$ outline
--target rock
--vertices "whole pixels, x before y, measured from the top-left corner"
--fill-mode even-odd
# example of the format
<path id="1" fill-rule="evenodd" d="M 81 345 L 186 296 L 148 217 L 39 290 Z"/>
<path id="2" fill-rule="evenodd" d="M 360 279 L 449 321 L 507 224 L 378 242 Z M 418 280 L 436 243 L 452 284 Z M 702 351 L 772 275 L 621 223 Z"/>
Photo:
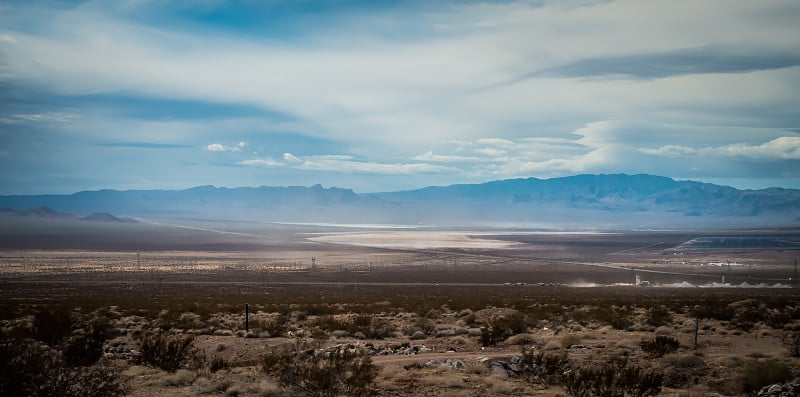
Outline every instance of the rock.
<path id="1" fill-rule="evenodd" d="M 443 364 L 443 361 L 440 359 L 432 359 L 425 364 L 426 367 L 431 368 L 435 368 Z"/>
<path id="2" fill-rule="evenodd" d="M 590 349 L 590 348 L 584 345 L 578 344 L 573 344 L 566 348 L 569 349 L 579 349 L 581 350 Z"/>
<path id="3" fill-rule="evenodd" d="M 493 366 L 491 371 L 492 375 L 496 376 L 502 379 L 508 378 L 509 376 L 506 370 L 501 367 Z"/>
<path id="4" fill-rule="evenodd" d="M 452 369 L 459 370 L 463 370 L 465 369 L 465 365 L 463 361 L 459 360 L 454 360 L 448 359 L 445 364 L 449 365 Z"/>

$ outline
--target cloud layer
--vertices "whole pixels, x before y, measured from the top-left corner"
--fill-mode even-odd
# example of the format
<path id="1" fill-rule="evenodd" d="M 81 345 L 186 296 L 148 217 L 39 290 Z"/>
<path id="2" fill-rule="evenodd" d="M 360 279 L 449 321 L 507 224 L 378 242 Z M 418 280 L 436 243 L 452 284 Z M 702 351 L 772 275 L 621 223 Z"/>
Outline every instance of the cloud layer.
<path id="1" fill-rule="evenodd" d="M 654 173 L 675 177 L 730 182 L 746 188 L 771 184 L 800 187 L 798 140 L 800 93 L 800 4 L 792 0 L 725 0 L 661 2 L 628 1 L 547 1 L 405 3 L 398 6 L 317 3 L 310 7 L 272 4 L 90 1 L 78 4 L 12 2 L 0 8 L 0 165 L 20 172 L 1 181 L 7 193 L 35 189 L 29 179 L 41 180 L 46 191 L 109 187 L 149 187 L 147 183 L 173 187 L 210 183 L 228 185 L 322 183 L 375 191 L 502 178 L 607 172 Z M 179 150 L 143 152 L 146 146 L 124 147 L 126 142 L 178 145 Z M 113 157 L 115 165 L 101 169 Z"/>

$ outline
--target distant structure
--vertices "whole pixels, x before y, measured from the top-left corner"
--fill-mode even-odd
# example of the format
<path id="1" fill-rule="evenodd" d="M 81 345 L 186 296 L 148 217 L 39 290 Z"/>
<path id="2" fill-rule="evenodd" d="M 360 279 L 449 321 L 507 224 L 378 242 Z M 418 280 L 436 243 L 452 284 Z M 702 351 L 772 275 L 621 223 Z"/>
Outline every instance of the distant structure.
<path id="1" fill-rule="evenodd" d="M 136 269 L 137 271 L 140 270 L 141 262 L 141 255 L 140 251 L 137 251 L 136 260 Z"/>
<path id="2" fill-rule="evenodd" d="M 316 270 L 316 258 L 314 257 L 312 257 L 311 262 L 311 270 Z"/>

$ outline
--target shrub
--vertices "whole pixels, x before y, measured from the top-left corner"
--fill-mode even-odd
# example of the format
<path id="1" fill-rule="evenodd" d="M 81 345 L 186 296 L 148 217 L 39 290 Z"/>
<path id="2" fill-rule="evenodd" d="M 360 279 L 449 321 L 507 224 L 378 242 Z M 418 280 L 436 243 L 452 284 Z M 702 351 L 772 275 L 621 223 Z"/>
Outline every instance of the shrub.
<path id="1" fill-rule="evenodd" d="M 572 397 L 587 397 L 593 395 L 600 397 L 642 397 L 656 395 L 660 393 L 663 376 L 657 372 L 645 370 L 639 367 L 630 365 L 625 360 L 614 360 L 600 367 L 581 368 L 571 371 L 564 376 L 563 381 L 565 389 Z"/>
<path id="2" fill-rule="evenodd" d="M 667 354 L 676 351 L 679 346 L 679 342 L 674 338 L 663 335 L 658 335 L 654 340 L 648 341 L 642 341 L 640 345 L 643 351 L 655 357 L 662 357 Z"/>
<path id="3" fill-rule="evenodd" d="M 331 352 L 317 352 L 299 344 L 289 349 L 275 349 L 262 357 L 264 371 L 273 374 L 281 384 L 305 393 L 309 396 L 335 396 L 343 394 L 360 396 L 369 395 L 373 392 L 374 381 L 378 374 L 377 367 L 373 365 L 369 356 L 359 352 L 352 352 L 348 349 L 338 348 Z"/>
<path id="4" fill-rule="evenodd" d="M 647 313 L 646 319 L 646 323 L 652 326 L 657 327 L 666 326 L 671 324 L 673 320 L 672 314 L 667 308 L 659 306 L 660 307 L 654 307 L 649 309 Z"/>
<path id="5" fill-rule="evenodd" d="M 543 351 L 535 354 L 533 349 L 527 350 L 523 348 L 522 352 L 522 356 L 519 364 L 520 368 L 520 375 L 530 382 L 539 382 L 546 388 L 553 384 L 560 383 L 563 373 L 570 368 L 566 352 L 545 354 Z"/>
<path id="6" fill-rule="evenodd" d="M 520 313 L 515 313 L 508 316 L 503 316 L 488 320 L 481 329 L 479 340 L 482 346 L 492 346 L 504 340 L 510 336 L 523 332 L 527 329 L 527 324 L 525 320 L 525 316 Z"/>
<path id="7" fill-rule="evenodd" d="M 220 370 L 229 368 L 229 363 L 222 358 L 223 357 L 215 356 L 211 361 L 209 365 L 209 369 L 212 373 L 216 372 Z"/>
<path id="8" fill-rule="evenodd" d="M 190 362 L 194 359 L 195 352 L 193 348 L 193 337 L 177 335 L 170 336 L 162 332 L 146 334 L 141 341 L 141 358 L 142 362 L 167 371 L 173 372 L 182 367 L 188 366 Z"/>
<path id="9" fill-rule="evenodd" d="M 744 370 L 743 386 L 744 392 L 748 393 L 757 390 L 765 386 L 776 383 L 784 382 L 792 378 L 792 373 L 788 366 L 784 363 L 774 359 L 765 361 L 752 361 L 747 363 Z"/>
<path id="10" fill-rule="evenodd" d="M 599 322 L 609 325 L 615 329 L 624 330 L 633 325 L 633 323 L 629 317 L 629 309 L 623 308 L 601 308 L 597 307 L 585 313 L 578 311 L 573 312 L 573 317 L 581 317 L 583 318 L 578 322 L 585 326 L 587 324 L 586 320 L 593 319 Z"/>
<path id="11" fill-rule="evenodd" d="M 394 333 L 395 328 L 390 322 L 384 319 L 379 319 L 369 315 L 359 315 L 350 320 L 348 327 L 348 331 L 352 334 L 361 333 L 367 338 L 372 339 L 382 339 L 390 336 Z"/>
<path id="12" fill-rule="evenodd" d="M 783 341 L 784 345 L 789 351 L 791 357 L 800 357 L 800 333 L 790 333 L 785 337 Z"/>
<path id="13" fill-rule="evenodd" d="M 76 397 L 112 397 L 125 395 L 127 387 L 119 379 L 118 373 L 108 365 L 89 367 L 72 368 L 65 365 L 56 352 L 29 339 L 28 341 L 0 342 L 0 374 L 0 396 L 53 396 Z"/>
<path id="14" fill-rule="evenodd" d="M 561 347 L 564 348 L 568 348 L 568 347 L 573 345 L 578 344 L 581 342 L 581 338 L 579 335 L 575 334 L 569 334 L 564 336 L 561 340 Z"/>
<path id="15" fill-rule="evenodd" d="M 103 351 L 103 345 L 106 340 L 113 336 L 113 329 L 106 319 L 98 319 L 90 323 L 85 333 L 81 335 L 75 336 L 69 339 L 62 353 L 65 363 L 71 366 L 88 366 L 94 364 L 102 357 Z"/>
<path id="16" fill-rule="evenodd" d="M 347 326 L 346 322 L 337 319 L 332 315 L 323 315 L 314 320 L 311 325 L 314 327 L 317 327 L 326 332 L 331 332 L 337 330 L 344 330 Z"/>
<path id="17" fill-rule="evenodd" d="M 286 332 L 288 328 L 288 317 L 283 315 L 278 316 L 264 321 L 257 322 L 253 328 L 263 330 L 269 333 L 269 337 L 278 337 L 283 336 Z"/>
<path id="18" fill-rule="evenodd" d="M 505 339 L 508 333 L 506 329 L 501 326 L 496 326 L 490 323 L 489 323 L 480 328 L 480 332 L 479 341 L 483 347 L 492 346 Z"/>
<path id="19" fill-rule="evenodd" d="M 721 302 L 713 301 L 707 301 L 702 304 L 696 306 L 689 311 L 689 314 L 693 317 L 701 319 L 713 319 L 721 321 L 729 321 L 735 316 L 735 310 L 731 307 Z"/>
<path id="20" fill-rule="evenodd" d="M 45 343 L 50 346 L 55 346 L 59 344 L 72 333 L 72 319 L 71 312 L 68 308 L 62 307 L 58 307 L 51 310 L 43 310 L 35 314 L 33 324 L 33 335 L 35 339 Z"/>

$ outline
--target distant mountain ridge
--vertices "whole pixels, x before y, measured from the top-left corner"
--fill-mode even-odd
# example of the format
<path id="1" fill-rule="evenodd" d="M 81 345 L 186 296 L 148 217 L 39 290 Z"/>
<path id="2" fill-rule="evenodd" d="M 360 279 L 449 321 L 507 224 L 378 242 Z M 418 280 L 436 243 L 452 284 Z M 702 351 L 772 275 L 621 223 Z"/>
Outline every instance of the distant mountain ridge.
<path id="1" fill-rule="evenodd" d="M 739 190 L 731 187 L 692 181 L 677 181 L 663 176 L 615 174 L 587 174 L 550 179 L 524 178 L 493 181 L 484 183 L 426 187 L 421 189 L 385 193 L 357 194 L 349 189 L 315 186 L 217 188 L 213 186 L 201 186 L 183 190 L 109 190 L 87 191 L 66 195 L 0 196 L 0 207 L 25 208 L 47 206 L 58 210 L 85 214 L 102 212 L 142 216 L 191 217 L 269 221 L 335 222 L 358 223 L 368 222 L 419 223 L 444 225 L 491 224 L 526 225 L 537 224 L 587 226 L 659 225 L 716 223 L 735 225 L 797 225 L 800 220 L 800 190 L 776 188 L 753 190 Z"/>
<path id="2" fill-rule="evenodd" d="M 672 212 L 690 216 L 703 216 L 707 215 L 747 217 L 770 213 L 800 212 L 800 190 L 776 188 L 753 190 L 739 190 L 731 187 L 692 181 L 676 181 L 671 178 L 644 174 L 633 175 L 621 174 L 585 174 L 568 177 L 545 179 L 532 178 L 501 180 L 478 184 L 453 185 L 441 187 L 431 187 L 415 190 L 377 194 L 376 196 L 386 200 L 413 201 L 487 202 L 515 205 L 533 204 L 614 212 L 623 211 L 657 211 Z"/>

